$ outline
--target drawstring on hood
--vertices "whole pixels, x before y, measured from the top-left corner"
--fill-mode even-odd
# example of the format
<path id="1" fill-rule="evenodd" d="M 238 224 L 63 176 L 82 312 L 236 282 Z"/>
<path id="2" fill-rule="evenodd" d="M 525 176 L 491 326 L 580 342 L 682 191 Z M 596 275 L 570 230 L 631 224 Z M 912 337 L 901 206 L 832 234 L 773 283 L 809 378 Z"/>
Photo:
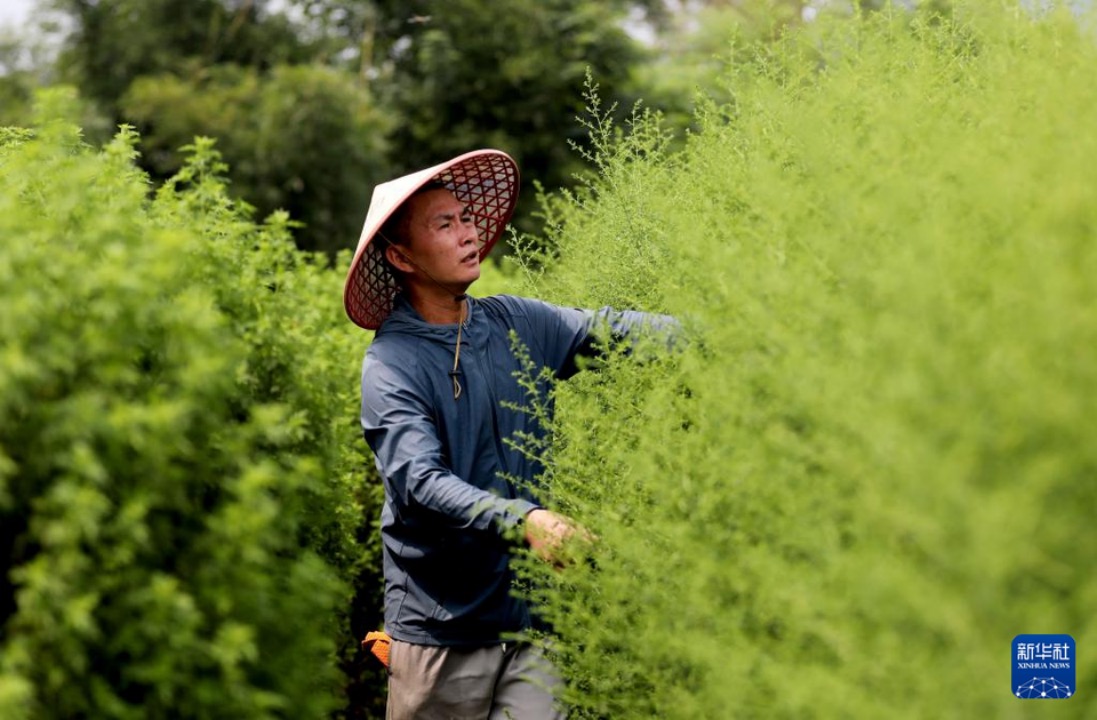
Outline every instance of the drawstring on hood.
<path id="1" fill-rule="evenodd" d="M 454 394 L 454 401 L 458 400 L 461 394 L 462 390 L 458 377 L 459 375 L 459 365 L 462 333 L 462 329 L 467 315 L 467 295 L 463 295 L 459 298 L 462 303 L 462 307 L 459 315 L 457 336 L 455 348 L 453 369 L 449 374 L 453 384 Z"/>
<path id="2" fill-rule="evenodd" d="M 455 334 L 454 324 L 436 324 L 425 321 L 403 293 L 397 295 L 394 301 L 394 310 L 390 317 L 389 326 L 377 333 L 400 332 L 409 333 L 447 347 L 452 358 L 452 369 L 447 372 L 454 401 L 460 399 L 464 393 L 463 381 L 462 345 L 467 342 L 475 344 L 481 343 L 485 339 L 478 330 L 475 317 L 479 312 L 476 299 L 463 294 L 454 297 L 461 303 Z"/>

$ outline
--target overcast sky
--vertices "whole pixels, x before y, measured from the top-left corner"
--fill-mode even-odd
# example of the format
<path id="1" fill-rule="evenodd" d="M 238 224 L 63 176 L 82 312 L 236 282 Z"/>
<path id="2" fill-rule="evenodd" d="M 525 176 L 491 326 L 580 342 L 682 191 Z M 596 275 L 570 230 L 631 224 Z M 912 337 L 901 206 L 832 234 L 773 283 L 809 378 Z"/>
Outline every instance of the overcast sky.
<path id="1" fill-rule="evenodd" d="M 34 0 L 0 0 L 0 25 L 9 25 L 21 26 L 26 20 L 34 4 Z"/>

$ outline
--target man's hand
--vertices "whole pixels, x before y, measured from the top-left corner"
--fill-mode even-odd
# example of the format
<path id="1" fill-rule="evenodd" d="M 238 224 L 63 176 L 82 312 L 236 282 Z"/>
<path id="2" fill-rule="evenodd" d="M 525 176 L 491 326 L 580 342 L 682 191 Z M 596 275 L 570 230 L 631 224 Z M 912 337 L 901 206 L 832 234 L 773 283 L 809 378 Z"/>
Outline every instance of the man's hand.
<path id="1" fill-rule="evenodd" d="M 579 537 L 589 541 L 593 539 L 590 533 L 566 516 L 550 511 L 538 508 L 531 511 L 525 516 L 525 538 L 532 550 L 543 560 L 557 567 L 563 567 L 567 562 L 564 552 L 565 544 L 578 533 Z"/>

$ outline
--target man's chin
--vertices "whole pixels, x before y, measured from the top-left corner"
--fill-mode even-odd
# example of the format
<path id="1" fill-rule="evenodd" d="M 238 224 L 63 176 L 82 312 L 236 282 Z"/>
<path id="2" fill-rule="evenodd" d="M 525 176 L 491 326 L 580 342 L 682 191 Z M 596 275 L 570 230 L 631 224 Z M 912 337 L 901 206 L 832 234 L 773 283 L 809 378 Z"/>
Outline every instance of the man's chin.
<path id="1" fill-rule="evenodd" d="M 474 270 L 470 269 L 468 272 L 464 273 L 459 277 L 452 278 L 446 282 L 446 286 L 454 292 L 461 291 L 457 294 L 463 294 L 468 291 L 469 287 L 480 278 L 480 271 L 478 267 Z"/>

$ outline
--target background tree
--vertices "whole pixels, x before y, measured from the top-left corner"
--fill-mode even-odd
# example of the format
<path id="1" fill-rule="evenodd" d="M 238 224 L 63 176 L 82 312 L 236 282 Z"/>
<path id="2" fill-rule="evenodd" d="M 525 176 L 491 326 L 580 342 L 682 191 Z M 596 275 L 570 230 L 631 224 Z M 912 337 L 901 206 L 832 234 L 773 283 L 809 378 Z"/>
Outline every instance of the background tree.
<path id="1" fill-rule="evenodd" d="M 581 141 L 585 132 L 576 117 L 584 108 L 583 87 L 588 68 L 606 100 L 630 107 L 635 94 L 630 82 L 631 68 L 644 59 L 644 48 L 623 29 L 630 3 L 581 0 L 513 0 L 504 4 L 478 0 L 426 0 L 335 3 L 324 0 L 300 0 L 294 4 L 316 33 L 327 38 L 326 54 L 338 58 L 369 84 L 397 119 L 389 139 L 393 173 L 409 171 L 477 147 L 494 146 L 513 154 L 519 162 L 527 191 L 534 178 L 551 189 L 569 184 L 582 163 L 568 141 Z M 519 205 L 519 226 L 531 230 L 532 201 Z"/>
<path id="2" fill-rule="evenodd" d="M 0 21 L 0 126 L 27 124 L 32 114 L 32 101 L 35 88 L 55 82 L 55 44 L 49 40 L 57 31 L 56 25 L 44 17 L 20 27 Z M 81 119 L 83 123 L 98 124 L 85 114 Z"/>
<path id="3" fill-rule="evenodd" d="M 58 60 L 60 77 L 78 86 L 115 123 L 132 123 L 143 132 L 146 151 L 141 164 L 154 181 L 163 181 L 181 167 L 180 148 L 199 135 L 218 138 L 229 166 L 232 193 L 255 207 L 264 215 L 282 207 L 301 225 L 293 230 L 300 248 L 333 252 L 354 244 L 372 185 L 385 174 L 383 146 L 385 127 L 366 89 L 350 75 L 307 62 L 317 54 L 318 40 L 265 0 L 51 0 L 47 6 L 67 16 L 70 27 Z"/>
<path id="4" fill-rule="evenodd" d="M 392 134 L 393 151 L 409 169 L 438 161 L 469 148 L 487 145 L 507 150 L 517 157 L 528 187 L 533 178 L 552 188 L 564 185 L 578 168 L 578 159 L 567 143 L 581 141 L 585 132 L 576 117 L 583 112 L 583 82 L 588 70 L 610 99 L 619 98 L 638 55 L 636 44 L 621 27 L 619 13 L 612 5 L 579 0 L 519 0 L 502 6 L 482 0 L 450 0 L 431 3 L 421 21 L 405 23 L 412 32 L 410 45 L 393 45 L 393 74 L 384 91 L 402 121 Z"/>
<path id="5" fill-rule="evenodd" d="M 72 29 L 65 36 L 59 62 L 60 78 L 78 86 L 82 94 L 102 104 L 107 113 L 120 120 L 117 103 L 138 76 L 179 71 L 198 65 L 202 67 L 229 64 L 268 69 L 278 64 L 305 62 L 311 57 L 309 47 L 285 15 L 271 11 L 269 0 L 47 0 L 45 7 L 59 12 L 69 20 Z"/>
<path id="6" fill-rule="evenodd" d="M 24 54 L 24 48 L 14 33 L 4 28 L 0 28 L 0 126 L 17 124 L 29 114 L 29 107 L 35 83 L 23 66 L 21 61 Z"/>
<path id="7" fill-rule="evenodd" d="M 77 85 L 115 121 L 138 124 L 150 151 L 142 164 L 159 180 L 179 167 L 177 148 L 199 134 L 221 138 L 235 193 L 263 211 L 283 206 L 305 225 L 295 233 L 302 248 L 330 250 L 353 245 L 371 187 L 382 175 L 399 173 L 481 145 L 499 146 L 517 156 L 527 181 L 535 178 L 551 188 L 568 184 L 581 162 L 568 144 L 584 135 L 576 116 L 583 109 L 583 80 L 588 68 L 607 100 L 631 106 L 630 68 L 643 57 L 640 44 L 622 28 L 629 2 L 596 3 L 585 0 L 516 0 L 502 6 L 481 0 L 334 3 L 310 1 L 290 4 L 290 14 L 276 13 L 274 3 L 257 0 L 50 0 L 48 6 L 67 15 L 73 29 L 64 42 L 60 63 L 61 76 Z M 311 72 L 292 76 L 275 68 L 309 61 L 355 71 L 341 78 Z M 368 110 L 374 99 L 386 108 L 383 114 Z M 387 128 L 376 121 L 382 116 L 394 118 Z M 283 148 L 296 157 L 276 155 Z M 356 120 L 337 121 L 340 113 Z"/>
<path id="8" fill-rule="evenodd" d="M 216 137 L 224 156 L 232 159 L 231 174 L 234 193 L 256 207 L 262 216 L 282 208 L 303 225 L 296 233 L 299 248 L 332 252 L 354 245 L 373 185 L 384 177 L 384 137 L 388 123 L 364 89 L 349 74 L 321 65 L 277 66 L 267 73 L 235 65 L 221 65 L 197 69 L 184 76 L 169 74 L 138 76 L 120 102 L 121 114 L 144 132 L 144 165 L 155 178 L 162 179 L 178 171 L 182 159 L 178 150 L 198 134 Z"/>

